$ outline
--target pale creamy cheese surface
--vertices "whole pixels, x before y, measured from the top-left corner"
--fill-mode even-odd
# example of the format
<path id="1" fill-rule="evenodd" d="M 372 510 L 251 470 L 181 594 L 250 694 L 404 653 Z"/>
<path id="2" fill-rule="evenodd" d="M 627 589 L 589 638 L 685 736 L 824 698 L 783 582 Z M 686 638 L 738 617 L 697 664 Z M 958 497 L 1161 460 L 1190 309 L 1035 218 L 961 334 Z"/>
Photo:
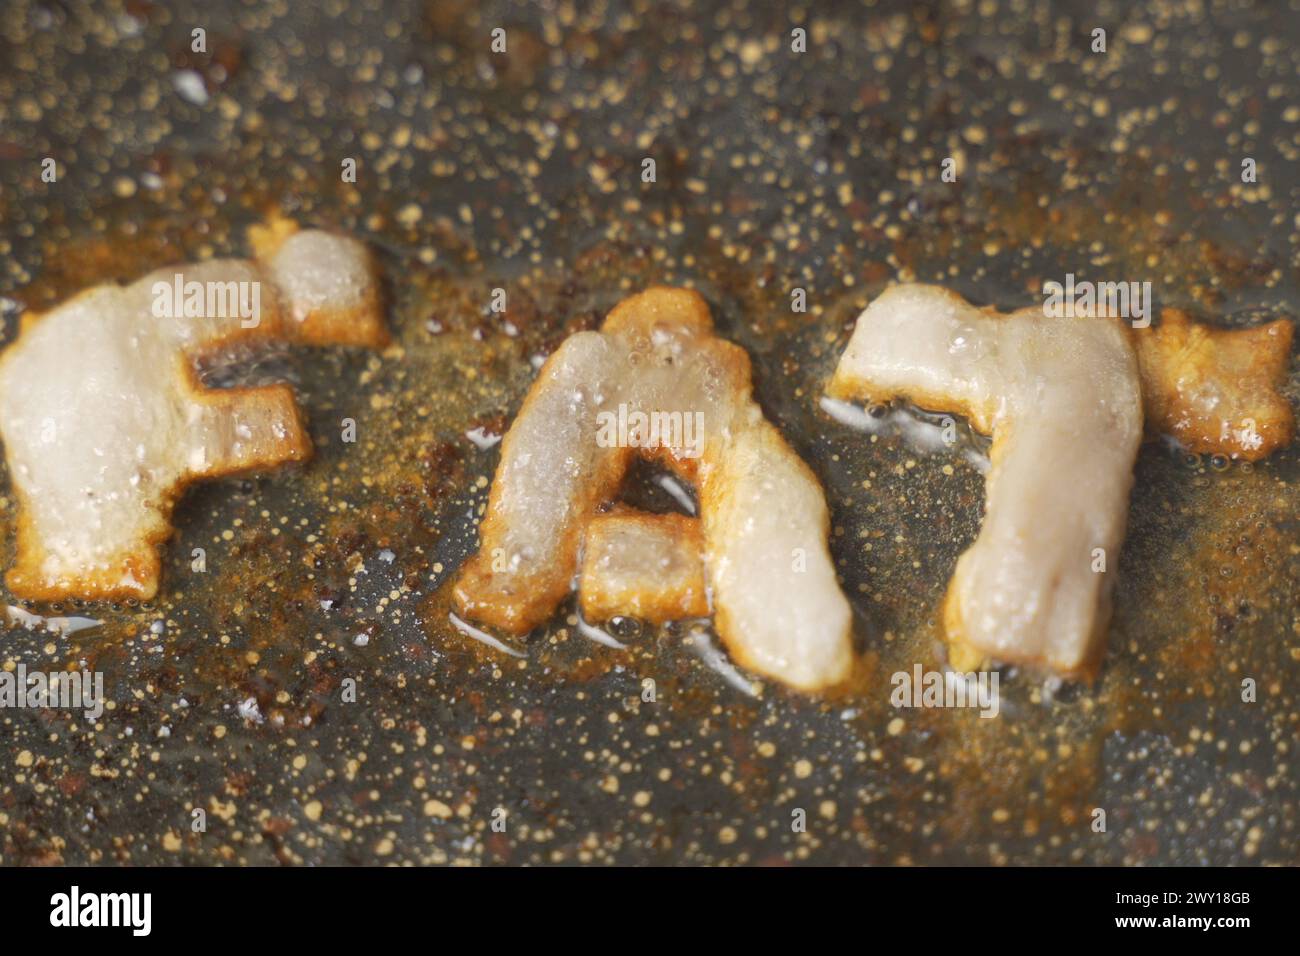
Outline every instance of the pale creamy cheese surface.
<path id="1" fill-rule="evenodd" d="M 206 389 L 198 380 L 195 363 L 201 355 L 240 343 L 255 344 L 273 339 L 379 341 L 382 330 L 373 266 L 363 245 L 345 237 L 307 230 L 288 237 L 270 267 L 248 260 L 218 260 L 162 268 L 126 286 L 107 284 L 91 288 L 43 315 L 25 316 L 21 334 L 0 359 L 0 426 L 11 477 L 20 505 L 17 560 L 6 581 L 17 595 L 37 599 L 123 597 L 149 598 L 157 591 L 160 563 L 156 546 L 170 534 L 170 512 L 176 496 L 192 481 L 306 459 L 311 447 L 288 385 L 244 389 Z"/>
<path id="2" fill-rule="evenodd" d="M 992 438 L 984 520 L 975 543 L 960 557 L 949 588 L 945 619 L 955 664 L 964 667 L 984 658 L 1043 666 L 1062 674 L 1086 673 L 1098 655 L 1109 617 L 1109 600 L 1125 530 L 1133 468 L 1143 431 L 1142 398 L 1136 357 L 1119 319 L 1048 316 L 1034 307 L 1006 315 L 979 309 L 942 288 L 905 284 L 884 292 L 861 315 L 829 389 L 834 397 L 904 398 L 930 410 L 959 412 Z"/>

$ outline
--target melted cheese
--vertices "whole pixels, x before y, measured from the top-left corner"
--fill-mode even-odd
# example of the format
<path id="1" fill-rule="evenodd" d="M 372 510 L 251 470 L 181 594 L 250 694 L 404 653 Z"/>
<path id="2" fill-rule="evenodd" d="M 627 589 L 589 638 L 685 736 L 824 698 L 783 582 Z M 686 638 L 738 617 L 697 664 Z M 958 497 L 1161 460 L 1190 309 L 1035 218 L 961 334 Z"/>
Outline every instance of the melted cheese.
<path id="1" fill-rule="evenodd" d="M 41 316 L 24 316 L 23 332 L 0 360 L 0 424 L 11 476 L 20 504 L 17 559 L 6 580 L 12 592 L 28 599 L 153 597 L 161 569 L 157 545 L 169 536 L 172 504 L 189 482 L 307 459 L 312 449 L 288 385 L 208 391 L 197 382 L 194 361 L 203 352 L 272 339 L 379 342 L 383 338 L 373 266 L 365 248 L 351 239 L 310 231 L 289 236 L 270 267 L 244 260 L 219 260 L 161 269 L 129 285 L 106 284 L 92 288 Z M 181 301 L 156 309 L 165 287 L 175 287 L 179 275 L 182 289 L 194 282 L 225 295 L 224 315 L 209 310 L 206 295 L 200 313 L 186 315 Z M 247 304 L 255 282 L 261 311 L 256 316 L 235 309 L 242 283 Z"/>
<path id="2" fill-rule="evenodd" d="M 750 365 L 742 349 L 714 337 L 707 306 L 695 292 L 658 287 L 624 301 L 611 312 L 600 332 L 583 332 L 569 338 L 546 363 L 505 439 L 480 536 L 480 548 L 457 582 L 454 595 L 463 614 L 518 635 L 546 620 L 572 588 L 584 536 L 599 507 L 614 499 L 633 454 L 648 455 L 699 486 L 705 568 L 719 634 L 739 662 L 799 688 L 817 688 L 844 679 L 851 663 L 850 610 L 838 587 L 826 543 L 829 519 L 817 480 L 766 421 L 750 396 Z M 609 440 L 611 424 L 632 421 L 639 415 L 678 425 L 660 430 L 652 447 L 644 447 L 645 431 Z"/>

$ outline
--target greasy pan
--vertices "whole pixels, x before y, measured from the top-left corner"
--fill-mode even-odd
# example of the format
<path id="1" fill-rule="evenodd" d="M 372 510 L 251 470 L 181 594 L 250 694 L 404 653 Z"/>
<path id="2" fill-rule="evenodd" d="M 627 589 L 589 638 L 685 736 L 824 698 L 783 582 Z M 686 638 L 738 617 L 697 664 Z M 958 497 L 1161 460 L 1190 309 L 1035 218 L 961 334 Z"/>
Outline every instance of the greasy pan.
<path id="1" fill-rule="evenodd" d="M 938 619 L 947 578 L 979 527 L 983 479 L 960 454 L 922 454 L 894 435 L 873 440 L 826 417 L 816 402 L 861 308 L 892 279 L 928 280 L 1005 309 L 1036 303 L 1043 280 L 1072 274 L 1152 282 L 1157 301 L 1221 325 L 1247 325 L 1300 311 L 1298 18 L 1282 4 L 1209 4 L 1195 17 L 1158 3 L 829 3 L 787 12 L 770 3 L 568 5 L 456 2 L 86 4 L 10 3 L 0 21 L 0 291 L 7 343 L 24 308 L 43 309 L 98 281 L 133 279 L 162 264 L 247 252 L 243 229 L 273 211 L 363 237 L 381 257 L 395 343 L 385 351 L 298 349 L 207 371 L 215 384 L 286 379 L 296 384 L 317 452 L 305 467 L 194 487 L 177 510 L 159 598 L 147 605 L 28 606 L 32 614 L 92 617 L 99 625 L 62 636 L 10 623 L 0 664 L 50 669 L 81 661 L 104 674 L 110 706 L 96 723 L 51 709 L 0 711 L 0 858 L 4 863 L 333 862 L 1295 863 L 1300 845 L 1300 450 L 1293 446 L 1255 465 L 1200 459 L 1158 442 L 1141 449 L 1104 668 L 1091 687 L 1008 670 L 995 720 L 969 710 L 891 708 L 890 674 L 942 664 Z M 833 553 L 855 613 L 860 664 L 851 688 L 830 697 L 792 693 L 771 682 L 749 697 L 711 659 L 712 642 L 681 627 L 625 633 L 626 652 L 588 641 L 564 610 L 513 659 L 466 638 L 447 623 L 449 581 L 472 550 L 498 448 L 479 449 L 466 432 L 503 433 L 544 356 L 631 291 L 658 282 L 692 285 L 708 298 L 720 333 L 749 351 L 758 401 L 826 487 Z M 15 502 L 0 498 L 7 561 L 12 555 Z M 491 53 L 493 28 L 507 29 L 507 54 Z M 791 52 L 793 27 L 807 29 L 807 52 Z M 507 290 L 505 314 L 489 309 L 494 288 Z M 1255 160 L 1257 183 L 1241 182 L 1242 159 Z M 662 508 L 649 482 L 629 493 Z M 793 289 L 806 289 L 808 311 L 791 311 Z M 41 180 L 43 158 L 56 160 L 58 181 Z M 193 28 L 206 29 L 206 53 L 192 51 Z M 941 181 L 943 159 L 954 158 L 957 182 Z M 1091 52 L 1096 27 L 1106 30 L 1107 52 Z M 1286 393 L 1300 399 L 1294 355 Z"/>

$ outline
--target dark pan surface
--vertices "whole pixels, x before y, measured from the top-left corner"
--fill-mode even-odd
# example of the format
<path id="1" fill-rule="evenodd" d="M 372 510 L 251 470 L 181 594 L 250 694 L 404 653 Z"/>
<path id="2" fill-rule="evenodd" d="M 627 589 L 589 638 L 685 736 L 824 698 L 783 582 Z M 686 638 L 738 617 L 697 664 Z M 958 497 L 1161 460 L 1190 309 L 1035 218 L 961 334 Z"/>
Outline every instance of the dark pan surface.
<path id="1" fill-rule="evenodd" d="M 891 673 L 941 663 L 936 620 L 947 576 L 978 528 L 983 479 L 962 460 L 851 432 L 818 412 L 817 399 L 859 309 L 892 278 L 937 281 L 1004 309 L 1033 303 L 1045 278 L 1151 279 L 1158 301 L 1231 326 L 1298 311 L 1300 109 L 1296 3 L 1041 3 L 721 4 L 400 2 L 91 4 L 7 2 L 0 23 L 0 283 L 7 341 L 22 307 L 41 309 L 96 281 L 132 279 L 163 263 L 246 252 L 242 229 L 271 210 L 366 237 L 383 258 L 397 343 L 383 355 L 312 349 L 268 356 L 242 376 L 295 381 L 319 454 L 300 471 L 196 487 L 178 509 L 164 590 L 150 607 L 31 608 L 103 618 L 103 626 L 66 637 L 9 627 L 0 664 L 50 668 L 82 660 L 104 672 L 113 707 L 95 725 L 59 711 L 0 711 L 0 859 L 9 864 L 64 863 L 1296 863 L 1299 844 L 1300 450 L 1221 469 L 1152 443 L 1140 455 L 1106 665 L 1096 685 L 1054 688 L 1025 674 L 1003 673 L 1002 714 L 890 708 Z M 464 432 L 508 425 L 543 355 L 625 295 L 654 281 L 693 284 L 710 299 L 720 330 L 750 351 L 760 402 L 825 483 L 833 514 L 833 551 L 859 620 L 863 664 L 853 690 L 828 701 L 768 687 L 751 700 L 710 669 L 679 629 L 641 633 L 623 653 L 587 641 L 561 613 L 516 662 L 466 640 L 446 624 L 446 585 L 471 548 L 497 451 L 478 451 Z M 11 494 L 0 512 L 8 558 L 15 515 Z M 791 27 L 808 29 L 808 53 L 790 53 Z M 509 292 L 505 317 L 487 308 L 493 287 Z M 207 29 L 208 54 L 189 52 L 193 27 Z M 495 26 L 507 28 L 508 54 L 488 51 Z M 941 183 L 939 164 L 957 157 L 960 181 Z M 1258 162 L 1258 185 L 1239 182 L 1245 156 Z M 357 184 L 339 181 L 344 157 L 358 159 Z M 40 182 L 44 156 L 59 162 L 59 182 Z M 809 312 L 791 313 L 792 288 L 807 289 Z M 1096 26 L 1107 29 L 1108 53 L 1088 51 Z M 193 547 L 207 549 L 207 573 L 190 571 Z M 340 441 L 342 419 L 357 421 L 357 443 Z M 643 158 L 656 159 L 657 182 L 640 181 Z M 1240 700 L 1245 677 L 1258 682 L 1257 702 Z M 192 809 L 206 811 L 207 832 L 191 832 Z M 1106 809 L 1107 832 L 1092 832 L 1093 809 Z"/>

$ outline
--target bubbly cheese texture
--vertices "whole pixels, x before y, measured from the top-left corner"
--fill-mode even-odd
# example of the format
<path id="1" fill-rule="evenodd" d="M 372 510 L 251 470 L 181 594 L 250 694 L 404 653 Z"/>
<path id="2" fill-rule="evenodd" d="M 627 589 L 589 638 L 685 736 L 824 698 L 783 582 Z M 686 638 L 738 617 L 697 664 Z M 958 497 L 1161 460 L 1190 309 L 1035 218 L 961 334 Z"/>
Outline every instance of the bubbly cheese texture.
<path id="1" fill-rule="evenodd" d="M 887 290 L 862 313 L 829 388 L 832 397 L 883 400 L 899 396 L 926 408 L 964 413 L 976 428 L 992 435 L 984 521 L 976 541 L 960 558 L 948 591 L 944 618 L 955 666 L 964 670 L 987 658 L 1048 668 L 1062 675 L 1088 674 L 1099 657 L 1109 615 L 1109 597 L 1126 524 L 1132 471 L 1144 427 L 1137 360 L 1120 321 L 1108 318 L 1048 318 L 1036 307 L 1005 315 L 974 307 L 942 288 L 906 284 Z"/>
<path id="2" fill-rule="evenodd" d="M 373 265 L 364 245 L 343 236 L 293 229 L 271 265 L 245 260 L 220 260 L 162 268 L 126 286 L 106 284 L 89 289 L 43 315 L 24 315 L 22 333 L 0 358 L 0 431 L 19 504 L 16 562 L 5 578 L 12 592 L 27 599 L 149 599 L 158 592 L 160 570 L 159 544 L 171 534 L 171 506 L 188 483 L 307 459 L 312 448 L 288 384 L 251 388 L 205 389 L 197 379 L 196 359 L 238 343 L 254 344 L 272 340 L 382 343 L 385 338 Z M 320 279 L 320 269 L 327 269 L 336 279 Z"/>
<path id="3" fill-rule="evenodd" d="M 817 479 L 765 419 L 752 399 L 749 361 L 743 350 L 714 336 L 706 303 L 693 291 L 660 287 L 629 298 L 612 310 L 600 331 L 572 335 L 545 364 L 505 438 L 480 535 L 480 548 L 458 578 L 454 595 L 462 614 L 514 634 L 525 633 L 548 618 L 571 590 L 584 538 L 600 507 L 615 499 L 633 455 L 646 455 L 695 485 L 699 491 L 704 564 L 717 629 L 733 656 L 744 666 L 802 689 L 820 688 L 846 678 L 851 665 L 851 612 L 838 586 L 827 546 L 829 517 Z"/>

